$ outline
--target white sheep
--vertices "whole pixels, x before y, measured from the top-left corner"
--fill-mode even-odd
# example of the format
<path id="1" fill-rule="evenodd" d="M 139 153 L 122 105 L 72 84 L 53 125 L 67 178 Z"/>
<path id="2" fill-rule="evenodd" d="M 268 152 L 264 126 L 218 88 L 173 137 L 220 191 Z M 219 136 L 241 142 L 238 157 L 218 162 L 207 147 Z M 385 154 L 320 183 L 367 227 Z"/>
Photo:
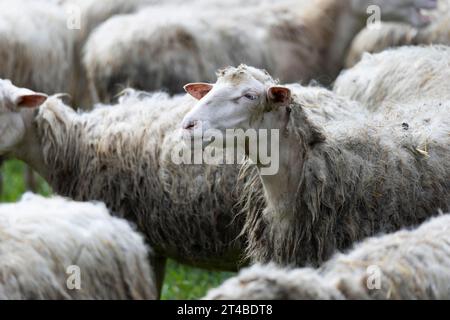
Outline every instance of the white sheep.
<path id="1" fill-rule="evenodd" d="M 0 78 L 7 78 L 22 86 L 51 94 L 65 92 L 70 94 L 75 105 L 87 108 L 90 104 L 90 97 L 85 73 L 82 68 L 81 61 L 81 49 L 89 33 L 99 24 L 111 16 L 120 13 L 130 13 L 144 6 L 155 2 L 155 0 L 109 0 L 105 1 L 87 0 L 18 0 L 14 1 L 0 0 L 0 74 Z M 33 173 L 27 169 L 26 174 L 26 185 L 30 190 L 35 190 L 35 181 Z M 76 25 L 75 20 L 79 20 L 80 26 Z"/>
<path id="2" fill-rule="evenodd" d="M 45 101 L 47 96 L 13 86 L 11 82 L 3 80 L 0 84 L 0 155 L 6 154 L 24 161 L 31 166 L 45 178 L 56 193 L 78 200 L 102 200 L 113 213 L 134 222 L 157 254 L 152 266 L 155 270 L 159 287 L 162 283 L 166 257 L 171 257 L 182 263 L 210 269 L 235 270 L 246 261 L 242 257 L 246 237 L 239 237 L 243 224 L 243 217 L 235 217 L 238 196 L 235 189 L 239 168 L 235 166 L 225 166 L 178 164 L 172 160 L 172 151 L 183 144 L 179 139 L 178 124 L 196 101 L 189 96 L 179 96 L 172 98 L 163 93 L 150 94 L 130 91 L 120 99 L 120 103 L 114 106 L 100 106 L 91 112 L 80 113 L 67 106 L 58 97 L 52 97 Z M 32 109 L 40 105 L 39 111 Z"/>
<path id="3" fill-rule="evenodd" d="M 244 63 L 266 68 L 284 82 L 302 81 L 307 82 L 313 79 L 328 83 L 332 82 L 342 66 L 348 46 L 353 38 L 365 25 L 367 6 L 373 3 L 369 0 L 321 0 L 313 1 L 284 0 L 280 2 L 267 1 L 257 7 L 250 5 L 229 7 L 225 10 L 203 3 L 181 4 L 150 7 L 133 14 L 114 17 L 105 22 L 92 33 L 85 46 L 83 62 L 95 100 L 110 101 L 125 85 L 148 91 L 166 89 L 171 93 L 180 92 L 183 84 L 192 81 L 214 80 L 214 71 L 219 67 Z M 424 24 L 417 10 L 403 10 L 405 6 L 414 9 L 434 6 L 433 1 L 425 0 L 406 0 L 398 1 L 382 0 L 383 18 L 388 20 L 403 21 L 417 25 Z"/>
<path id="4" fill-rule="evenodd" d="M 154 279 L 148 261 L 149 252 L 141 235 L 135 232 L 126 221 L 111 216 L 103 203 L 80 203 L 57 197 L 48 199 L 32 194 L 25 194 L 20 202 L 0 205 L 0 299 L 156 299 L 157 295 Z"/>
<path id="5" fill-rule="evenodd" d="M 71 25 L 72 30 L 68 31 L 74 36 L 74 55 L 71 84 L 68 90 L 73 98 L 74 104 L 80 107 L 87 108 L 91 106 L 91 102 L 86 74 L 81 62 L 82 56 L 82 49 L 90 33 L 99 25 L 114 15 L 132 13 L 146 6 L 149 6 L 160 2 L 160 0 L 107 0 L 100 1 L 94 0 L 60 0 L 58 2 L 64 13 L 66 24 Z"/>
<path id="6" fill-rule="evenodd" d="M 243 271 L 236 277 L 229 279 L 219 287 L 210 291 L 204 299 L 222 299 L 226 300 L 237 299 L 253 300 L 270 299 L 450 299 L 450 215 L 446 214 L 439 217 L 433 218 L 416 229 L 399 231 L 395 233 L 367 239 L 348 252 L 336 255 L 317 270 L 308 268 L 291 270 L 279 268 L 274 265 L 263 266 L 257 265 Z"/>
<path id="7" fill-rule="evenodd" d="M 442 46 L 412 47 L 403 47 L 387 50 L 377 54 L 366 54 L 362 60 L 356 66 L 341 73 L 334 85 L 334 93 L 360 102 L 373 111 L 383 105 L 390 105 L 398 103 L 414 102 L 418 100 L 429 99 L 445 100 L 450 99 L 450 56 L 450 47 Z"/>
<path id="8" fill-rule="evenodd" d="M 118 15 L 130 14 L 136 12 L 145 7 L 152 7 L 164 5 L 168 3 L 175 4 L 180 4 L 183 0 L 105 0 L 101 1 L 95 0 L 59 0 L 58 3 L 64 9 L 66 19 L 71 23 L 75 22 L 75 19 L 79 19 L 79 29 L 71 30 L 75 37 L 75 44 L 73 76 L 70 92 L 74 99 L 74 104 L 80 106 L 87 108 L 92 104 L 88 92 L 93 89 L 88 87 L 86 73 L 81 62 L 82 56 L 82 49 L 88 37 L 94 29 L 113 16 Z M 207 1 L 201 0 L 195 0 L 203 5 L 211 4 L 215 6 L 232 6 L 231 0 L 224 2 L 217 0 L 211 0 Z M 264 0 L 267 1 L 275 1 L 273 0 Z M 251 0 L 254 2 L 258 0 Z"/>
<path id="9" fill-rule="evenodd" d="M 0 0 L 0 78 L 8 78 L 24 87 L 49 93 L 70 92 L 73 71 L 74 35 L 66 28 L 66 18 L 64 12 L 56 3 L 45 0 L 18 0 L 14 1 Z M 26 176 L 27 186 L 31 191 L 35 189 L 34 177 L 31 171 L 27 169 Z"/>
<path id="10" fill-rule="evenodd" d="M 225 145 L 229 149 L 237 148 L 243 150 L 255 166 L 250 163 L 244 165 L 243 177 L 249 178 L 241 195 L 247 219 L 245 229 L 248 239 L 247 252 L 254 261 L 264 263 L 272 261 L 282 265 L 320 265 L 337 250 L 345 249 L 356 241 L 380 232 L 391 232 L 404 227 L 418 224 L 441 209 L 450 209 L 450 151 L 449 119 L 450 100 L 423 100 L 390 107 L 375 113 L 367 111 L 364 106 L 340 97 L 325 89 L 280 86 L 267 72 L 242 65 L 236 68 L 230 67 L 220 71 L 215 84 L 197 83 L 185 85 L 186 90 L 199 100 L 183 120 L 184 137 L 190 144 L 191 138 L 197 143 L 221 149 L 225 146 L 220 141 L 234 141 L 233 136 L 239 137 L 233 145 Z M 251 133 L 257 134 L 261 130 L 271 135 L 270 152 L 273 156 L 267 162 L 260 152 L 264 147 L 264 135 L 257 141 L 251 139 Z M 256 167 L 260 178 L 247 173 Z"/>
<path id="11" fill-rule="evenodd" d="M 348 52 L 345 63 L 345 68 L 349 69 L 356 65 L 363 57 L 365 53 L 377 53 L 385 50 L 389 48 L 402 46 L 415 45 L 417 44 L 417 38 L 418 30 L 410 25 L 395 23 L 381 23 L 378 28 L 365 28 L 355 37 Z"/>
<path id="12" fill-rule="evenodd" d="M 155 1 L 147 0 L 135 0 L 131 1 L 115 0 L 100 1 L 86 0 L 63 0 L 59 1 L 37 0 L 17 0 L 13 2 L 6 0 L 0 0 L 0 57 L 0 78 L 6 78 L 25 87 L 50 94 L 61 93 L 70 93 L 77 105 L 89 103 L 85 76 L 81 64 L 81 49 L 87 37 L 96 26 L 113 15 L 121 13 L 129 13 Z M 80 24 L 76 25 L 78 19 Z"/>
<path id="13" fill-rule="evenodd" d="M 74 37 L 66 28 L 66 18 L 63 10 L 57 5 L 45 0 L 22 0 L 14 1 L 0 0 L 0 78 L 10 79 L 21 86 L 51 94 L 68 91 L 72 69 Z"/>
<path id="14" fill-rule="evenodd" d="M 81 46 L 85 41 L 90 33 L 99 25 L 111 17 L 118 14 L 125 14 L 134 12 L 146 6 L 157 4 L 163 1 L 159 0 L 104 0 L 100 2 L 93 0 L 60 0 L 59 4 L 65 9 L 68 16 L 71 14 L 74 17 L 79 18 L 75 15 L 79 14 L 80 24 L 80 29 L 77 30 L 78 45 Z"/>
<path id="15" fill-rule="evenodd" d="M 360 61 L 364 53 L 378 53 L 388 48 L 411 45 L 441 44 L 450 45 L 450 0 L 439 0 L 439 10 L 429 13 L 431 24 L 425 28 L 417 28 L 405 24 L 395 23 L 382 23 L 375 28 L 364 28 L 354 39 L 350 47 L 346 60 L 345 67 L 350 68 Z"/>

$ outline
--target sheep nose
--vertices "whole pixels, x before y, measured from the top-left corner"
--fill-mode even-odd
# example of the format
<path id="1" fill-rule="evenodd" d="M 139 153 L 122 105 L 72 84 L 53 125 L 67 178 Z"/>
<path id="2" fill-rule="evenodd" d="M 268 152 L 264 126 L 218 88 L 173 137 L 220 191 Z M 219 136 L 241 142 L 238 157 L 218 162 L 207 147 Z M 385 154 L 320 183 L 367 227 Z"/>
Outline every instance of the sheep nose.
<path id="1" fill-rule="evenodd" d="M 190 130 L 194 129 L 197 125 L 198 121 L 196 120 L 187 120 L 189 121 L 185 121 L 182 126 L 184 130 Z"/>

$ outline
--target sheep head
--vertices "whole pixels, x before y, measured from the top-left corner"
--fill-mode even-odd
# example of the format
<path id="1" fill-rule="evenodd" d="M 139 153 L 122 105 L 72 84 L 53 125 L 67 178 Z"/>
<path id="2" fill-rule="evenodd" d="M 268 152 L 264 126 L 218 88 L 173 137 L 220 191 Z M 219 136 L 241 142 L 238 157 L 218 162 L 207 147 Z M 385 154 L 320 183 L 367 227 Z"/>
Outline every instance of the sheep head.
<path id="1" fill-rule="evenodd" d="M 22 88 L 16 87 L 8 80 L 4 80 L 0 79 L 0 155 L 3 155 L 9 152 L 23 140 L 26 128 L 21 113 L 22 109 L 34 108 L 39 106 L 46 101 L 47 95 Z"/>
<path id="2" fill-rule="evenodd" d="M 246 131 L 250 129 L 280 129 L 282 124 L 276 120 L 281 118 L 280 114 L 285 112 L 291 101 L 291 90 L 278 84 L 266 71 L 242 65 L 236 68 L 230 67 L 219 71 L 217 83 L 213 84 L 197 83 L 189 84 L 184 87 L 189 94 L 198 100 L 197 105 L 183 118 L 182 127 L 185 137 L 197 139 L 201 138 L 204 142 L 212 140 L 208 132 L 219 131 L 224 137 L 228 129 Z"/>
<path id="3" fill-rule="evenodd" d="M 351 4 L 353 12 L 366 17 L 370 6 L 378 6 L 381 10 L 381 19 L 384 21 L 394 21 L 407 23 L 415 27 L 424 27 L 430 23 L 430 18 L 425 14 L 424 10 L 433 10 L 438 8 L 438 0 L 351 0 Z"/>

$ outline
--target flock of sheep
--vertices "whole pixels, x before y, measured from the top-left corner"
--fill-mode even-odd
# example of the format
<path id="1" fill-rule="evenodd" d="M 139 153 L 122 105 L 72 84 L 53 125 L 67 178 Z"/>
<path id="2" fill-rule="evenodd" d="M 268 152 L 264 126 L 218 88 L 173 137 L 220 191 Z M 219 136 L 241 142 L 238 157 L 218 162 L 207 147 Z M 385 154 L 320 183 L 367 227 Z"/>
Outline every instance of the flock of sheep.
<path id="1" fill-rule="evenodd" d="M 28 193 L 17 203 L 0 205 L 0 299 L 156 299 L 160 296 L 167 258 L 204 269 L 234 271 L 254 265 L 210 292 L 205 299 L 450 299 L 450 217 L 450 167 L 450 46 L 450 2 L 431 0 L 253 0 L 242 2 L 235 0 L 130 0 L 0 0 L 0 156 L 22 160 L 41 175 L 59 196 L 47 199 Z M 201 124 L 211 129 L 280 129 L 280 169 L 273 177 L 261 174 L 262 165 L 250 156 L 243 165 L 176 164 L 172 160 L 172 151 L 185 145 L 187 139 L 207 139 L 195 129 Z M 367 9 L 374 2 L 381 7 L 382 24 L 366 29 Z M 68 28 L 73 12 L 80 14 L 81 28 Z M 372 269 L 379 272 L 379 286 L 368 286 Z M 74 289 L 69 280 L 81 271 L 81 287 Z M 68 93 L 72 98 L 69 104 L 62 93 Z M 431 22 L 423 13 L 430 9 Z"/>

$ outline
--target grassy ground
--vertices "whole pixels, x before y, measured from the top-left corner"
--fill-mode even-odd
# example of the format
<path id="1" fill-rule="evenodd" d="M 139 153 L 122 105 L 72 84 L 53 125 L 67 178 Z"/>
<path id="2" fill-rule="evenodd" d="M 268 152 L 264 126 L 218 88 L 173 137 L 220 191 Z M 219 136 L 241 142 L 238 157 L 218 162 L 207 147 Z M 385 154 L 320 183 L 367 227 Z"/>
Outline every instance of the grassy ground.
<path id="1" fill-rule="evenodd" d="M 166 273 L 166 280 L 164 284 L 162 296 L 163 299 L 194 299 L 202 297 L 206 293 L 208 289 L 212 288 L 220 284 L 227 278 L 233 275 L 233 273 L 219 272 L 211 272 L 184 266 L 179 264 L 174 261 L 169 261 Z M 25 191 L 24 178 L 24 166 L 21 162 L 15 161 L 6 161 L 1 169 L 3 176 L 3 191 L 0 197 L 0 202 L 12 202 L 18 200 Z M 51 194 L 51 189 L 42 179 L 38 179 L 38 192 L 46 196 Z"/>

